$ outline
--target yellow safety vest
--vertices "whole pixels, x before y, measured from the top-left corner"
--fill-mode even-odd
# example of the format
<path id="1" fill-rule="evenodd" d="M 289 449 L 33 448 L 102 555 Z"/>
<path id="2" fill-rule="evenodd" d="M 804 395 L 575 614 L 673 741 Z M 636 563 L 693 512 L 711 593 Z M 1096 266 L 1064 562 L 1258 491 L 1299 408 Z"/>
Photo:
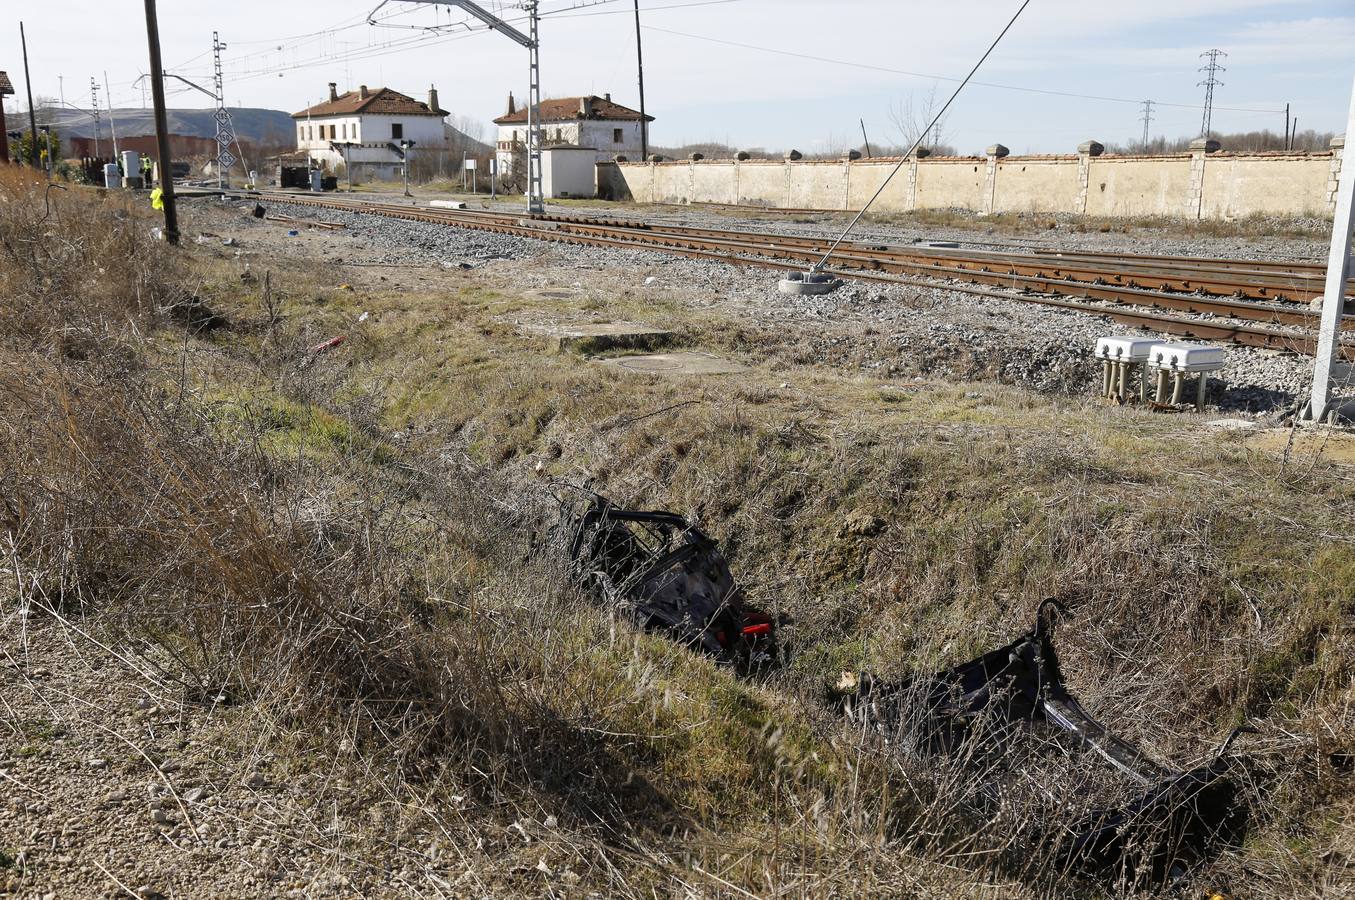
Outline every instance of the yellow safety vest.
<path id="1" fill-rule="evenodd" d="M 163 196 L 163 189 L 157 186 L 150 194 L 151 204 L 154 210 L 162 210 L 164 206 L 162 198 Z"/>

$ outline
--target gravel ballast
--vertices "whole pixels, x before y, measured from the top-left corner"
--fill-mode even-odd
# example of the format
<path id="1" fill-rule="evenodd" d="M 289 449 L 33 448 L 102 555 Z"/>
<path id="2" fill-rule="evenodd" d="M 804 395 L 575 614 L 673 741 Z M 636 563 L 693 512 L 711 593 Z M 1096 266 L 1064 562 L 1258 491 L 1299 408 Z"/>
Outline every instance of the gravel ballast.
<path id="1" fill-rule="evenodd" d="M 1048 394 L 1091 395 L 1101 369 L 1090 353 L 1097 336 L 1145 334 L 1168 342 L 1180 339 L 1144 332 L 1101 317 L 1018 301 L 975 296 L 947 289 L 852 281 L 826 296 L 791 296 L 778 292 L 776 272 L 643 250 L 588 247 L 331 209 L 271 202 L 268 212 L 341 223 L 346 228 L 332 232 L 304 231 L 308 241 L 329 240 L 343 251 L 333 261 L 362 265 L 460 268 L 486 266 L 513 287 L 525 290 L 596 281 L 595 289 L 655 291 L 693 306 L 734 313 L 740 321 L 765 333 L 797 362 L 853 367 L 881 377 L 985 378 L 1021 385 Z M 1311 378 L 1311 359 L 1295 354 L 1227 345 L 1226 367 L 1211 379 L 1208 405 L 1232 413 L 1266 415 L 1292 409 Z M 1231 241 L 1229 254 L 1218 239 L 1184 242 L 1158 238 L 1136 244 L 1133 252 L 1274 257 L 1274 250 Z M 1106 250 L 1126 242 L 1126 235 L 1079 234 L 1077 246 Z M 826 226 L 757 221 L 756 229 L 792 233 L 828 233 Z M 870 235 L 898 239 L 915 237 L 906 229 L 870 230 Z M 695 224 L 732 226 L 728 217 L 697 214 Z M 1280 241 L 1294 256 L 1305 241 Z"/>

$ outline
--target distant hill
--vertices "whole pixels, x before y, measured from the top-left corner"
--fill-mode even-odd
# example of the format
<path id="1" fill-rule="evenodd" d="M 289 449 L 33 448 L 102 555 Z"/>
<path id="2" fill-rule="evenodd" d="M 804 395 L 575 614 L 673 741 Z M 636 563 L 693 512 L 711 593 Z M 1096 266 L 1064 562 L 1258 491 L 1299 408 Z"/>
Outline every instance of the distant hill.
<path id="1" fill-rule="evenodd" d="M 278 110 L 259 108 L 231 108 L 231 114 L 237 136 L 240 140 L 258 144 L 291 143 L 294 139 L 294 123 L 289 113 Z M 171 134 L 207 138 L 215 137 L 216 127 L 213 109 L 169 109 L 166 116 Z M 49 108 L 39 117 L 51 125 L 63 137 L 94 137 L 94 120 L 89 112 L 71 109 Z M 149 109 L 129 108 L 112 110 L 117 133 L 121 136 L 135 136 L 155 134 L 153 111 Z M 109 114 L 105 111 L 100 116 L 100 132 L 105 137 L 109 135 Z"/>
<path id="2" fill-rule="evenodd" d="M 295 122 L 287 111 L 261 108 L 232 108 L 230 111 L 237 136 L 240 140 L 257 145 L 295 145 Z M 169 109 L 166 116 L 171 134 L 212 139 L 217 132 L 213 109 Z M 39 120 L 52 125 L 62 138 L 94 137 L 93 115 L 85 111 L 51 107 L 39 112 Z M 118 135 L 128 137 L 155 134 L 153 111 L 149 109 L 128 108 L 114 110 L 113 115 Z M 491 152 L 490 146 L 467 135 L 450 125 L 445 125 L 449 149 L 476 155 Z M 108 114 L 105 110 L 100 117 L 100 132 L 105 138 L 110 135 Z"/>

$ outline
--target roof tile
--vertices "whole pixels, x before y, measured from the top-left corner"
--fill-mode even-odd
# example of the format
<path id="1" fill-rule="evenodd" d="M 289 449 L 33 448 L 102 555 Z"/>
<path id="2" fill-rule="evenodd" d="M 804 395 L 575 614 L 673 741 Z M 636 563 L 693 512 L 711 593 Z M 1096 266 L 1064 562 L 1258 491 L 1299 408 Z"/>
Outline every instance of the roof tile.
<path id="1" fill-rule="evenodd" d="M 447 116 L 447 110 L 432 111 L 427 104 L 390 89 L 382 87 L 371 90 L 365 99 L 356 91 L 345 92 L 335 100 L 325 102 L 293 114 L 294 119 L 365 113 L 371 114 L 425 115 Z"/>
<path id="2" fill-rule="evenodd" d="M 586 118 L 590 120 L 621 120 L 638 121 L 642 117 L 639 112 L 616 103 L 608 99 L 595 96 L 545 99 L 540 102 L 541 122 L 553 122 L 577 120 Z M 514 112 L 495 119 L 495 123 L 501 125 L 527 122 L 527 109 L 525 105 Z M 585 99 L 591 101 L 591 114 L 585 117 L 580 113 L 580 101 Z M 646 121 L 654 121 L 654 116 L 645 116 Z"/>

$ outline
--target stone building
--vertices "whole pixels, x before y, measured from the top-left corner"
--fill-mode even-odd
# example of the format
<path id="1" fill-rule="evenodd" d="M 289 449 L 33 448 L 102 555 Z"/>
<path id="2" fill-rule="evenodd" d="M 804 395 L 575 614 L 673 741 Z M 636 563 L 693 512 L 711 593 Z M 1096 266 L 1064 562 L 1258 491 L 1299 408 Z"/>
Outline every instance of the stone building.
<path id="1" fill-rule="evenodd" d="M 400 176 L 406 155 L 400 146 L 402 140 L 414 142 L 413 153 L 446 150 L 447 140 L 443 121 L 448 112 L 440 108 L 436 89 L 430 87 L 426 103 L 385 87 L 369 90 L 365 84 L 356 90 L 338 94 L 335 83 L 330 83 L 328 101 L 292 114 L 296 124 L 297 151 L 332 171 L 345 164 L 352 167 L 353 178 L 392 178 Z"/>
<path id="2" fill-rule="evenodd" d="M 637 111 L 613 102 L 609 93 L 602 97 L 590 96 L 544 99 L 540 105 L 543 147 L 568 146 L 594 149 L 597 161 L 612 160 L 619 154 L 638 161 L 642 151 L 641 114 Z M 510 92 L 506 114 L 493 121 L 498 127 L 496 150 L 498 171 L 511 182 L 511 175 L 524 173 L 526 168 L 527 106 L 518 107 Z M 644 123 L 653 122 L 654 116 L 644 116 Z"/>

